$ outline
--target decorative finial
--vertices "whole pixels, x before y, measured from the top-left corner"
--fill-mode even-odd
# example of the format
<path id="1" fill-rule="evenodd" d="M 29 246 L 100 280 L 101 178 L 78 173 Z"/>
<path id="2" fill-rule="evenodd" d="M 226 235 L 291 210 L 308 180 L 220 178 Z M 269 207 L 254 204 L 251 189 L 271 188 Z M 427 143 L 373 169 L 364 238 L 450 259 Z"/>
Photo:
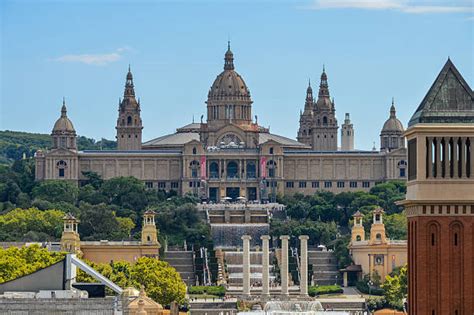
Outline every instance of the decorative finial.
<path id="1" fill-rule="evenodd" d="M 192 116 L 192 122 L 194 125 L 194 113 Z"/>
<path id="2" fill-rule="evenodd" d="M 228 50 L 230 50 L 230 40 L 228 40 Z"/>
<path id="3" fill-rule="evenodd" d="M 65 103 L 65 97 L 63 97 L 63 101 L 61 109 L 61 117 L 66 117 L 67 115 L 67 111 Z"/>
<path id="4" fill-rule="evenodd" d="M 131 67 L 129 62 L 128 68 L 128 72 L 131 72 Z"/>
<path id="5" fill-rule="evenodd" d="M 323 64 L 323 74 L 325 71 L 325 64 Z"/>
<path id="6" fill-rule="evenodd" d="M 65 97 L 63 95 L 63 106 L 65 106 Z"/>
<path id="7" fill-rule="evenodd" d="M 392 106 L 394 106 L 394 97 L 392 97 Z"/>
<path id="8" fill-rule="evenodd" d="M 310 88 L 311 86 L 311 84 L 310 77 L 308 81 L 310 83 L 308 84 Z"/>

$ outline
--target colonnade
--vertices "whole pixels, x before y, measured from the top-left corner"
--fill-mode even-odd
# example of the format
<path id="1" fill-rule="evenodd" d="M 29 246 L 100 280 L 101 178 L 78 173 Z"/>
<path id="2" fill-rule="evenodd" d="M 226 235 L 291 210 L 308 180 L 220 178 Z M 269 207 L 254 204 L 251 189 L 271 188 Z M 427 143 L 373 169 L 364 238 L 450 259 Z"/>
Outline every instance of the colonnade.
<path id="1" fill-rule="evenodd" d="M 308 244 L 307 244 L 309 237 L 306 235 L 299 236 L 300 244 L 300 275 L 300 297 L 308 297 Z M 283 300 L 289 297 L 288 261 L 288 246 L 289 236 L 287 235 L 280 236 L 281 244 L 281 261 L 280 266 L 281 288 L 281 296 Z M 270 237 L 266 235 L 261 236 L 262 244 L 262 292 L 261 294 L 264 299 L 270 297 L 269 284 L 269 269 L 270 265 L 269 256 L 269 243 Z M 251 236 L 247 235 L 242 235 L 243 245 L 243 298 L 250 298 L 250 244 Z"/>

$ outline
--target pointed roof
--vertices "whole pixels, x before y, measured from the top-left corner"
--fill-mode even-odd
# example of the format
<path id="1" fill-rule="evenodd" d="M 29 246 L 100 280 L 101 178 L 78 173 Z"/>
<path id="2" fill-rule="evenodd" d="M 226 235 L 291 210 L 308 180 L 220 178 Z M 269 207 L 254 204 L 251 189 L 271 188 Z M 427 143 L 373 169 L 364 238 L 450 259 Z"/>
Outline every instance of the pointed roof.
<path id="1" fill-rule="evenodd" d="M 54 134 L 71 133 L 75 133 L 75 130 L 73 125 L 71 121 L 67 116 L 67 110 L 65 100 L 63 97 L 63 101 L 61 109 L 61 114 L 60 116 L 55 123 L 52 132 Z"/>
<path id="2" fill-rule="evenodd" d="M 448 59 L 441 71 L 409 122 L 409 127 L 419 123 L 474 123 L 474 93 L 450 59 Z"/>

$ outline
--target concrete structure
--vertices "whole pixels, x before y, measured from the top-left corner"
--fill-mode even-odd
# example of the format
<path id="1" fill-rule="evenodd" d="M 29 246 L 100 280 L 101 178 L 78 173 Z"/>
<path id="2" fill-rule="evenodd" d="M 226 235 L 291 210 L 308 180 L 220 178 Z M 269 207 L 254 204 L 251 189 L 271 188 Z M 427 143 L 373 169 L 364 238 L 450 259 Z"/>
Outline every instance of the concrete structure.
<path id="1" fill-rule="evenodd" d="M 248 235 L 244 235 L 243 237 L 242 235 L 243 245 L 243 295 L 246 299 L 250 297 L 250 241 L 251 237 Z"/>
<path id="2" fill-rule="evenodd" d="M 338 128 L 334 100 L 330 99 L 327 74 L 323 69 L 317 98 L 313 99 L 312 89 L 308 86 L 304 111 L 301 115 L 297 141 L 271 133 L 252 116 L 252 101 L 250 92 L 243 79 L 235 70 L 233 53 L 229 46 L 225 55 L 224 69 L 216 78 L 209 91 L 207 99 L 207 121 L 194 122 L 177 129 L 175 133 L 158 137 L 142 143 L 141 103 L 135 96 L 135 88 L 130 68 L 127 74 L 123 98 L 120 102 L 116 127 L 118 150 L 104 151 L 77 151 L 76 132 L 63 103 L 61 114 L 52 131 L 52 148 L 48 151 L 36 151 L 36 180 L 58 179 L 81 183 L 88 179 L 82 174 L 88 170 L 97 173 L 104 179 L 122 176 L 133 176 L 143 181 L 148 188 L 168 191 L 173 190 L 180 194 L 193 193 L 206 200 L 219 201 L 227 197 L 234 199 L 240 197 L 250 200 L 275 200 L 277 193 L 288 194 L 298 193 L 312 194 L 321 189 L 336 193 L 344 191 L 370 190 L 376 183 L 394 179 L 405 179 L 406 149 L 401 141 L 390 142 L 389 150 L 385 150 L 384 141 L 403 131 L 401 124 L 396 123 L 395 111 L 384 125 L 381 138 L 382 151 L 367 151 L 353 150 L 352 143 L 354 129 L 347 120 L 342 129 L 352 135 L 343 137 L 342 151 L 338 151 Z"/>
<path id="3" fill-rule="evenodd" d="M 288 298 L 289 293 L 288 288 L 288 254 L 288 249 L 289 251 L 288 244 L 289 236 L 285 235 L 281 236 L 280 235 L 281 245 L 281 262 L 280 267 L 281 287 L 281 291 L 282 299 L 284 299 Z"/>
<path id="4" fill-rule="evenodd" d="M 409 315 L 474 314 L 474 158 L 473 154 L 474 132 L 474 93 L 449 58 L 438 76 L 409 122 L 409 127 L 405 134 L 408 145 L 408 179 L 406 199 L 404 203 L 408 219 L 409 292 L 408 297 Z"/>
<path id="5" fill-rule="evenodd" d="M 299 235 L 300 245 L 300 277 L 301 275 L 300 282 L 300 293 L 301 297 L 307 297 L 308 295 L 308 241 L 309 237 L 306 235 L 301 235 L 300 237 Z"/>
<path id="6" fill-rule="evenodd" d="M 269 243 L 270 237 L 267 235 L 263 235 L 262 237 L 261 235 L 263 255 L 262 260 L 262 299 L 264 300 L 268 298 L 269 298 L 269 266 L 270 268 L 269 261 Z"/>
<path id="7" fill-rule="evenodd" d="M 105 240 L 95 241 L 80 241 L 80 237 L 78 231 L 78 225 L 79 221 L 69 213 L 64 218 L 64 228 L 61 239 L 61 249 L 72 253 L 81 254 L 83 258 L 96 263 L 108 263 L 121 260 L 133 263 L 139 258 L 143 256 L 154 257 L 159 258 L 159 250 L 161 246 L 157 238 L 157 231 L 154 219 L 155 213 L 152 211 L 146 211 L 144 215 L 142 231 L 142 241 L 109 241 Z"/>
<path id="8" fill-rule="evenodd" d="M 365 240 L 365 232 L 362 220 L 362 215 L 359 211 L 354 214 L 354 224 L 351 234 L 351 241 L 349 245 L 350 254 L 356 266 L 350 266 L 342 271 L 343 275 L 344 285 L 348 286 L 348 277 L 347 273 L 356 272 L 359 280 L 364 275 L 369 274 L 371 278 L 376 272 L 383 282 L 385 278 L 395 268 L 407 264 L 407 241 L 403 240 L 392 240 L 386 237 L 385 226 L 383 223 L 383 210 L 379 208 L 373 211 L 373 222 L 371 226 L 369 240 Z M 360 268 L 355 267 L 360 265 Z"/>

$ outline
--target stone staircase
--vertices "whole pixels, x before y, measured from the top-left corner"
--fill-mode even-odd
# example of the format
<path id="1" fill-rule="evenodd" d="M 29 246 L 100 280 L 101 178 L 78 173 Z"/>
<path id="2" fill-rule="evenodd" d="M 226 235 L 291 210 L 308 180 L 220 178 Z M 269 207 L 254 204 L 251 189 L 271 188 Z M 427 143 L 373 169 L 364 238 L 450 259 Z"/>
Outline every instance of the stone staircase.
<path id="1" fill-rule="evenodd" d="M 225 260 L 227 272 L 227 285 L 235 287 L 242 287 L 243 283 L 243 252 L 239 251 L 225 251 Z M 261 285 L 262 279 L 262 264 L 263 252 L 252 251 L 250 254 L 250 281 L 251 285 Z M 275 277 L 272 273 L 273 266 L 269 266 L 270 277 L 270 281 L 274 280 Z"/>
<path id="2" fill-rule="evenodd" d="M 162 260 L 168 262 L 171 266 L 175 268 L 180 275 L 183 281 L 189 286 L 195 285 L 195 275 L 194 268 L 193 253 L 192 251 L 176 250 L 170 251 L 165 251 L 164 256 Z"/>
<path id="3" fill-rule="evenodd" d="M 336 258 L 333 252 L 328 251 L 314 250 L 308 250 L 308 264 L 312 266 L 313 276 L 313 280 L 315 285 L 331 285 L 336 283 L 341 284 L 341 278 Z"/>

